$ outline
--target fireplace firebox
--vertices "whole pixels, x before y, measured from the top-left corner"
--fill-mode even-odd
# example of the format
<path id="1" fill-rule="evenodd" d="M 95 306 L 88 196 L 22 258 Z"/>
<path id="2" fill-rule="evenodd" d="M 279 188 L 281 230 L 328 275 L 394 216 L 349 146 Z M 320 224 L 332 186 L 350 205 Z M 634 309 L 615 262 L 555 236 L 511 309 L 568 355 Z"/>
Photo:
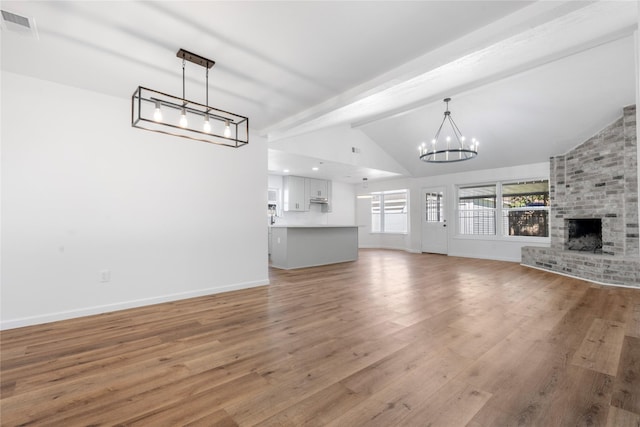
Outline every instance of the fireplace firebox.
<path id="1" fill-rule="evenodd" d="M 566 219 L 566 230 L 565 249 L 568 250 L 589 252 L 598 253 L 602 253 L 602 219 Z"/>

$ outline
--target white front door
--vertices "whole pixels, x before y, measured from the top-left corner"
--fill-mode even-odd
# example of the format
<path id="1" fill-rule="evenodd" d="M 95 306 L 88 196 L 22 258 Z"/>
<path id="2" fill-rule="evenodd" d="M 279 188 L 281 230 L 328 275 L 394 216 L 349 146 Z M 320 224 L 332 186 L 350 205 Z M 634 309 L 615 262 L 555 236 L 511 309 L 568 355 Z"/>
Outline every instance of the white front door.
<path id="1" fill-rule="evenodd" d="M 435 187 L 422 190 L 422 252 L 448 254 L 447 222 L 446 217 L 446 206 L 445 202 L 446 196 L 444 187 Z"/>

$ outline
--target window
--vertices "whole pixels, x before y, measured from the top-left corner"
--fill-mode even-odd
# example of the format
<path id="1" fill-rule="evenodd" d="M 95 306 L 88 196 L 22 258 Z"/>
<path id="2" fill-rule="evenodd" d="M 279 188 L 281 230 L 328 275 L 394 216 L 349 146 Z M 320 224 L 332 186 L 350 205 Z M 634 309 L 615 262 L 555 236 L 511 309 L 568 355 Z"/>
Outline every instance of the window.
<path id="1" fill-rule="evenodd" d="M 462 187 L 458 188 L 458 233 L 462 235 L 497 235 L 500 229 L 503 236 L 515 236 L 548 237 L 549 195 L 548 179 L 535 181 L 496 183 L 496 184 Z"/>
<path id="2" fill-rule="evenodd" d="M 372 194 L 371 209 L 371 221 L 372 227 L 371 231 L 375 233 L 407 233 L 408 218 L 407 211 L 408 207 L 407 200 L 407 190 L 396 190 L 392 191 L 381 192 Z"/>
<path id="3" fill-rule="evenodd" d="M 496 229 L 496 185 L 482 185 L 484 186 L 466 187 L 460 188 L 458 194 L 458 215 L 459 225 L 458 229 L 460 234 L 471 235 L 495 235 Z"/>
<path id="4" fill-rule="evenodd" d="M 549 189 L 547 180 L 516 183 L 502 184 L 502 195 L 503 235 L 508 236 L 528 236 L 545 237 L 549 236 L 548 229 L 549 201 Z"/>
<path id="5" fill-rule="evenodd" d="M 426 222 L 444 222 L 444 207 L 443 192 L 428 192 L 424 194 L 426 198 L 425 201 Z"/>

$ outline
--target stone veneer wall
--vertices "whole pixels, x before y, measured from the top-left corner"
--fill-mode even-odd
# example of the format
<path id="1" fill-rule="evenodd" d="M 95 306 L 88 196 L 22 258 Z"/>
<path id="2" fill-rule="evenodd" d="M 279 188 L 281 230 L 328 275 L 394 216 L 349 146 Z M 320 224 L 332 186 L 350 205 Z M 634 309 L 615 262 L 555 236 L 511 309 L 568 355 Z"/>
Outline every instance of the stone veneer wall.
<path id="1" fill-rule="evenodd" d="M 623 117 L 565 155 L 550 158 L 550 247 L 522 247 L 522 264 L 602 283 L 640 287 L 640 244 L 638 220 L 638 170 L 637 161 L 636 106 L 624 107 Z M 565 220 L 575 218 L 602 218 L 603 254 L 597 254 L 565 250 L 566 231 Z"/>

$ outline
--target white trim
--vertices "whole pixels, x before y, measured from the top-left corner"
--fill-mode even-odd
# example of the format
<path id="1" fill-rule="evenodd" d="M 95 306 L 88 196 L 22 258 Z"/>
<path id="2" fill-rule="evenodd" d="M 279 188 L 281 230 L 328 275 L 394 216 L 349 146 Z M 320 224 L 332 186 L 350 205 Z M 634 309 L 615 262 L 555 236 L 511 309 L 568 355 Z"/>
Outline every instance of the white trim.
<path id="1" fill-rule="evenodd" d="M 271 284 L 268 279 L 241 283 L 219 287 L 203 289 L 195 291 L 184 292 L 133 300 L 110 304 L 94 306 L 85 308 L 14 319 L 4 320 L 0 322 L 0 330 L 10 329 L 64 320 L 133 308 L 186 299 L 210 295 L 237 290 L 267 285 Z"/>
<path id="2" fill-rule="evenodd" d="M 371 235 L 403 235 L 405 236 L 409 234 L 408 232 L 375 232 L 371 231 L 367 233 Z"/>
<path id="3" fill-rule="evenodd" d="M 565 273 L 529 265 L 521 263 L 522 266 L 543 271 L 568 277 L 584 281 L 593 283 L 599 285 L 614 287 L 620 287 L 632 289 L 640 289 L 640 286 L 632 286 L 628 285 L 607 283 L 581 277 Z"/>
<path id="4" fill-rule="evenodd" d="M 459 252 L 455 253 L 456 252 L 450 252 L 447 256 L 453 256 L 457 257 L 470 258 L 481 259 L 501 261 L 512 262 L 516 262 L 521 263 L 521 256 L 510 258 L 512 257 L 503 257 L 489 256 L 482 254 L 475 253 L 471 254 L 463 253 Z"/>
<path id="5" fill-rule="evenodd" d="M 534 244 L 543 244 L 550 245 L 552 239 L 548 236 L 544 237 L 526 236 L 510 236 L 488 235 L 479 235 L 481 234 L 473 235 L 472 234 L 466 235 L 460 234 L 456 234 L 451 238 L 457 240 L 488 241 L 495 242 L 497 241 L 504 242 L 529 243 Z"/>
<path id="6" fill-rule="evenodd" d="M 368 246 L 364 247 L 360 247 L 359 249 L 375 249 L 394 250 L 403 251 L 409 253 L 417 254 L 421 254 L 424 252 L 413 250 L 413 249 L 397 247 L 385 246 L 384 247 L 380 246 Z"/>
<path id="7" fill-rule="evenodd" d="M 399 250 L 408 251 L 410 250 L 405 247 L 384 246 L 376 245 L 363 245 L 358 247 L 358 249 L 378 249 L 395 250 Z"/>

